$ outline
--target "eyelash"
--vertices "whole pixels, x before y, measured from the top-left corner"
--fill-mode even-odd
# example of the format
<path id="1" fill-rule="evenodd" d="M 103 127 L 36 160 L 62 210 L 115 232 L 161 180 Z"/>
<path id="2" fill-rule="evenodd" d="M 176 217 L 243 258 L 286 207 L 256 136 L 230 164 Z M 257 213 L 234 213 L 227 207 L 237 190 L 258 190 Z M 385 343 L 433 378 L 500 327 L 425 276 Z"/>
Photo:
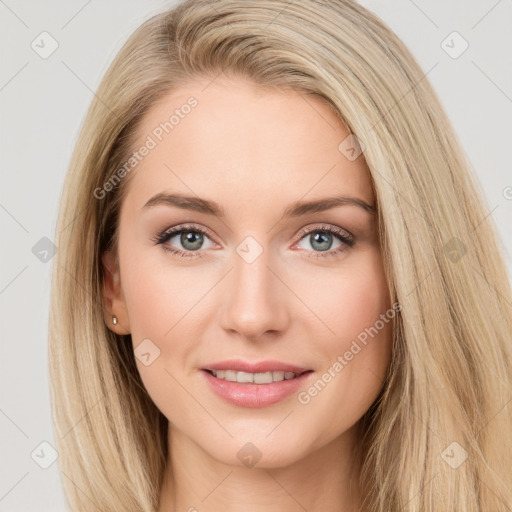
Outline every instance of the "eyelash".
<path id="1" fill-rule="evenodd" d="M 336 249 L 325 251 L 308 251 L 307 257 L 318 258 L 323 258 L 336 256 L 351 247 L 355 244 L 355 238 L 351 235 L 347 234 L 343 231 L 328 225 L 323 225 L 312 228 L 301 230 L 298 235 L 299 237 L 299 242 L 306 236 L 312 233 L 328 233 L 333 235 L 339 239 L 343 245 Z M 203 229 L 193 225 L 183 225 L 168 229 L 152 238 L 152 240 L 156 245 L 161 244 L 164 250 L 183 258 L 198 257 L 204 257 L 203 251 L 184 251 L 172 248 L 163 244 L 175 235 L 185 232 L 191 232 L 200 233 L 209 237 L 209 233 Z"/>

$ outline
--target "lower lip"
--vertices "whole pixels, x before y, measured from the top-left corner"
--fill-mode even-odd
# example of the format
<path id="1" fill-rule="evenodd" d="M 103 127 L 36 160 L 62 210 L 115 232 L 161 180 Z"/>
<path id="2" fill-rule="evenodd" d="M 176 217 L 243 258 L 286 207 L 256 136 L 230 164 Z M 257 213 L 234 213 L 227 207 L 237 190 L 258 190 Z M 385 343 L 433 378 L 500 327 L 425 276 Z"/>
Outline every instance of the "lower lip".
<path id="1" fill-rule="evenodd" d="M 206 370 L 202 371 L 211 389 L 219 396 L 228 402 L 237 406 L 255 408 L 268 406 L 278 402 L 284 399 L 298 390 L 313 374 L 313 372 L 306 372 L 295 378 L 266 384 L 243 383 L 233 382 L 223 379 L 216 378 Z"/>

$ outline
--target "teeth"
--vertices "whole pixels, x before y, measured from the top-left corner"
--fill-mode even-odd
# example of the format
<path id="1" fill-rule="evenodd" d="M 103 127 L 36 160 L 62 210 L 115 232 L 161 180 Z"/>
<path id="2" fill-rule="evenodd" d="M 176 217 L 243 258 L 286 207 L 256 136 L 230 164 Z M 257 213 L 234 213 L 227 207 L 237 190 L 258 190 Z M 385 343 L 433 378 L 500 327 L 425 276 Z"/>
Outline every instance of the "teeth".
<path id="1" fill-rule="evenodd" d="M 278 371 L 259 373 L 252 373 L 240 371 L 228 370 L 211 370 L 211 371 L 215 377 L 233 382 L 246 383 L 267 384 L 265 383 L 278 382 L 294 378 L 297 375 L 293 372 L 288 372 Z"/>

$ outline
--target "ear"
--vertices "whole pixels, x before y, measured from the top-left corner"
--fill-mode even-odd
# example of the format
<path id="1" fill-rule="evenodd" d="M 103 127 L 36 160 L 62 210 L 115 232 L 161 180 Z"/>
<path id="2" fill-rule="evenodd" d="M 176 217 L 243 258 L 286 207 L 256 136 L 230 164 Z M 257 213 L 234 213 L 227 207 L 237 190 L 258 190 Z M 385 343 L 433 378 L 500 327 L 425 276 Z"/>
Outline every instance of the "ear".
<path id="1" fill-rule="evenodd" d="M 129 318 L 123 293 L 121 286 L 119 265 L 115 254 L 110 250 L 103 252 L 102 259 L 102 263 L 105 270 L 102 290 L 103 294 L 103 303 L 104 317 L 106 325 L 114 332 L 121 335 L 130 334 Z M 117 324 L 113 324 L 112 317 L 116 316 L 118 320 Z"/>

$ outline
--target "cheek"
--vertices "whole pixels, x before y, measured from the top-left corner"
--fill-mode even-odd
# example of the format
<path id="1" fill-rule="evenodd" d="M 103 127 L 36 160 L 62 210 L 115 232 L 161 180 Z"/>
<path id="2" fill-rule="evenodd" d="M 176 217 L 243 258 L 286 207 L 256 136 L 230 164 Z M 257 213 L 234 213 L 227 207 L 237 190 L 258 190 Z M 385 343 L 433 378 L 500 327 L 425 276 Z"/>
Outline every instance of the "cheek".
<path id="1" fill-rule="evenodd" d="M 140 268 L 126 280 L 125 292 L 133 346 L 135 351 L 137 367 L 144 386 L 155 405 L 170 421 L 178 420 L 190 398 L 180 384 L 183 377 L 180 369 L 188 366 L 193 345 L 187 342 L 186 328 L 194 313 L 193 306 L 200 298 L 195 281 L 185 280 L 176 272 L 168 268 L 159 268 L 153 267 L 151 271 L 142 272 Z M 155 357 L 148 366 L 137 354 L 146 352 L 154 353 Z M 141 350 L 144 345 L 149 349 Z"/>
<path id="2" fill-rule="evenodd" d="M 167 256 L 161 247 L 143 247 L 126 254 L 122 271 L 122 286 L 128 311 L 133 341 L 147 337 L 153 337 L 158 340 L 167 341 L 172 338 L 172 333 L 182 320 L 186 322 L 190 312 L 208 289 L 208 284 L 212 279 L 199 269 L 193 271 L 180 269 L 173 262 L 171 255 Z"/>
<path id="3" fill-rule="evenodd" d="M 295 442 L 304 444 L 304 439 L 309 441 L 308 449 L 313 450 L 321 447 L 353 427 L 368 410 L 377 397 L 391 360 L 392 333 L 395 310 L 391 308 L 388 288 L 379 251 L 373 247 L 353 258 L 347 259 L 335 269 L 324 273 L 316 272 L 315 279 L 300 279 L 300 289 L 296 291 L 317 315 L 311 316 L 295 317 L 300 324 L 299 328 L 309 333 L 316 344 L 311 349 L 319 362 L 316 379 L 298 393 L 297 398 L 298 407 L 295 418 L 302 425 Z M 283 443 L 291 442 L 295 433 L 291 426 L 282 424 Z"/>
<path id="4" fill-rule="evenodd" d="M 185 331 L 199 308 L 193 309 L 208 288 L 208 280 L 199 272 L 184 272 L 171 265 L 161 253 L 162 248 L 139 248 L 135 240 L 130 243 L 128 237 L 124 240 L 124 246 L 120 242 L 122 287 L 128 313 L 133 347 L 135 351 L 137 367 L 145 388 L 160 411 L 168 411 L 170 395 L 177 402 L 185 398 L 181 387 L 173 376 L 177 373 L 176 364 L 188 362 L 192 344 L 182 342 L 187 339 Z M 137 356 L 144 353 L 151 355 L 147 358 Z M 134 248 L 128 252 L 127 247 Z"/>
<path id="5" fill-rule="evenodd" d="M 349 271 L 345 270 L 335 275 L 321 287 L 322 282 L 316 281 L 316 293 L 311 298 L 320 317 L 330 331 L 319 339 L 318 347 L 322 352 L 324 363 L 319 373 L 320 381 L 315 389 L 305 390 L 309 396 L 304 395 L 302 403 L 309 403 L 310 398 L 321 410 L 337 411 L 338 422 L 332 424 L 333 432 L 340 428 L 339 421 L 346 427 L 356 421 L 368 408 L 375 399 L 382 384 L 391 359 L 391 352 L 393 321 L 395 310 L 391 307 L 388 288 L 381 262 L 380 255 L 375 252 L 364 258 L 359 258 Z"/>
<path id="6" fill-rule="evenodd" d="M 331 334 L 327 339 L 332 340 L 332 345 L 339 349 L 344 343 L 357 337 L 361 332 L 370 327 L 391 307 L 388 288 L 381 261 L 380 254 L 377 250 L 371 250 L 354 260 L 353 264 L 344 266 L 337 272 L 327 273 L 323 276 L 317 276 L 314 281 L 314 287 L 309 283 L 308 299 L 320 318 L 324 322 Z"/>
<path id="7" fill-rule="evenodd" d="M 178 320 L 185 315 L 188 302 L 187 295 L 189 290 L 194 286 L 192 282 L 183 283 L 176 273 L 161 271 L 142 272 L 138 271 L 125 287 L 123 286 L 128 310 L 130 317 L 130 327 L 133 335 L 154 336 L 162 339 Z"/>

